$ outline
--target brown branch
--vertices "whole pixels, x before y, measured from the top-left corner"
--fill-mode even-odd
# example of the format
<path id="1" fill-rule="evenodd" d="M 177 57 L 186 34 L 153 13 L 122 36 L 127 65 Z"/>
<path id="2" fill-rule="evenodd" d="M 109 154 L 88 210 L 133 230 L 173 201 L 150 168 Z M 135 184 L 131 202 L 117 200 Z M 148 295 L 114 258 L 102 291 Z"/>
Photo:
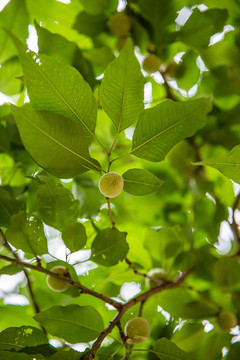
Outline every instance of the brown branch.
<path id="1" fill-rule="evenodd" d="M 134 266 L 128 258 L 125 258 L 125 261 L 131 269 L 135 274 L 141 276 L 150 280 L 154 282 L 158 285 L 162 285 L 164 282 L 163 280 L 153 278 L 153 277 L 147 275 L 147 274 L 139 272 Z"/>
<path id="2" fill-rule="evenodd" d="M 120 321 L 116 324 L 119 330 L 119 332 L 122 342 L 125 343 L 126 342 L 126 338 L 127 338 L 124 333 L 121 325 Z"/>
<path id="3" fill-rule="evenodd" d="M 142 300 L 144 301 L 141 301 L 140 305 L 139 312 L 138 316 L 141 317 L 142 315 L 144 305 L 146 301 L 147 300 Z"/>
<path id="4" fill-rule="evenodd" d="M 171 89 L 165 76 L 164 72 L 159 71 L 164 81 L 163 85 L 165 89 L 166 93 L 167 97 L 166 95 L 167 98 L 172 100 L 175 101 L 176 101 L 176 100 L 173 94 L 172 93 Z"/>
<path id="5" fill-rule="evenodd" d="M 113 219 L 111 208 L 110 200 L 107 196 L 106 198 L 108 209 L 108 213 L 112 224 L 112 228 L 116 228 L 116 225 L 114 220 Z"/>
<path id="6" fill-rule="evenodd" d="M 167 283 L 162 284 L 162 286 L 158 286 L 146 292 L 141 294 L 124 304 L 115 317 L 108 325 L 107 327 L 100 335 L 94 343 L 92 347 L 81 359 L 86 360 L 92 360 L 95 356 L 97 351 L 106 337 L 120 321 L 121 318 L 128 309 L 135 305 L 139 302 L 144 302 L 151 296 L 164 290 L 173 288 L 181 284 L 191 271 L 192 270 L 189 270 L 179 276 L 179 278 L 174 281 Z"/>
<path id="7" fill-rule="evenodd" d="M 62 280 L 79 289 L 84 293 L 89 294 L 111 305 L 117 309 L 122 309 L 123 305 L 114 300 L 107 297 L 88 288 L 75 281 L 69 277 L 66 277 L 48 270 L 38 265 L 34 265 L 15 259 L 2 255 L 0 255 L 0 259 L 13 263 L 19 266 L 25 267 L 45 274 L 50 275 L 54 277 Z"/>

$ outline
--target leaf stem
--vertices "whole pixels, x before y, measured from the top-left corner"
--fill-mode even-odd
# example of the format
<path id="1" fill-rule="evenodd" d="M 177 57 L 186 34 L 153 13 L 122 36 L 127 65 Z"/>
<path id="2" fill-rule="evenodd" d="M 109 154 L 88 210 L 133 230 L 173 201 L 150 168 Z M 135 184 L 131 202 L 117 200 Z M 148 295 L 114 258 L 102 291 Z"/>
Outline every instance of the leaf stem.
<path id="1" fill-rule="evenodd" d="M 112 228 L 116 228 L 116 225 L 114 219 L 113 221 L 113 217 L 111 209 L 110 199 L 107 197 L 106 198 L 108 209 L 108 213 L 112 224 Z"/>

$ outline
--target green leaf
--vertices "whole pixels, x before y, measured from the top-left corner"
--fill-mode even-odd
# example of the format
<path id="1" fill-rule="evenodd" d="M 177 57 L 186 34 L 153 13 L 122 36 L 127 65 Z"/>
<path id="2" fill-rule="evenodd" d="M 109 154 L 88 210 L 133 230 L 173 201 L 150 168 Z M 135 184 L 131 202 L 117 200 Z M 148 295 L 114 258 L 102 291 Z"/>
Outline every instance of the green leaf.
<path id="1" fill-rule="evenodd" d="M 71 252 L 74 252 L 79 250 L 82 249 L 86 242 L 87 238 L 85 227 L 80 223 L 74 223 L 76 224 L 71 224 L 65 227 L 64 228 L 62 232 L 62 238 L 65 244 Z"/>
<path id="2" fill-rule="evenodd" d="M 226 21 L 228 17 L 228 11 L 225 9 L 210 9 L 202 12 L 196 7 L 188 20 L 180 30 L 179 33 L 179 39 L 184 42 L 188 45 L 198 48 L 199 47 L 206 47 L 209 45 L 210 37 L 216 33 L 221 32 Z"/>
<path id="3" fill-rule="evenodd" d="M 106 22 L 107 24 L 107 18 L 105 15 L 101 14 L 92 15 L 84 11 L 81 11 L 78 15 L 75 21 L 73 28 L 77 30 L 80 34 L 84 34 L 91 37 L 94 37 L 105 31 L 107 31 L 107 27 Z"/>
<path id="4" fill-rule="evenodd" d="M 28 35 L 28 26 L 29 22 L 28 13 L 26 7 L 25 0 L 16 0 L 14 1 L 10 1 L 5 8 L 1 11 L 0 16 L 0 63 L 2 63 L 12 56 L 16 53 L 14 46 L 10 40 L 7 35 L 3 30 L 2 27 L 9 30 L 14 34 L 18 36 L 20 39 L 25 41 Z"/>
<path id="5" fill-rule="evenodd" d="M 39 110 L 47 110 L 51 111 L 80 123 L 86 136 L 95 137 L 94 132 L 96 123 L 97 111 L 97 104 L 90 88 L 78 71 L 74 68 L 58 61 L 46 55 L 42 54 L 38 55 L 31 51 L 26 52 L 25 48 L 21 42 L 13 35 L 9 33 L 17 49 L 21 63 L 23 68 L 24 76 L 30 100 L 33 107 Z"/>
<path id="6" fill-rule="evenodd" d="M 44 111 L 39 111 L 28 108 L 19 108 L 12 105 L 13 112 L 23 143 L 25 147 L 36 162 L 41 166 L 54 175 L 61 178 L 70 178 L 78 175 L 85 171 L 92 169 L 97 171 L 101 168 L 96 161 L 90 157 L 88 149 L 81 126 L 69 119 L 63 117 L 59 115 Z"/>
<path id="7" fill-rule="evenodd" d="M 218 170 L 225 176 L 231 179 L 236 183 L 240 183 L 240 145 L 236 145 L 229 153 L 212 158 L 199 162 L 193 164 L 203 166 L 201 165 L 213 167 Z"/>
<path id="8" fill-rule="evenodd" d="M 101 103 L 104 110 L 113 122 L 116 128 L 118 133 L 125 129 L 138 120 L 140 113 L 144 110 L 143 101 L 143 93 L 144 79 L 140 69 L 140 65 L 134 54 L 132 41 L 128 40 L 125 46 L 118 56 L 113 62 L 109 64 L 105 72 L 100 92 L 101 98 Z"/>
<path id="9" fill-rule="evenodd" d="M 6 360 L 33 360 L 33 356 L 33 355 L 26 354 L 17 352 L 4 351 L 0 351 L 0 358 Z M 45 360 L 45 357 L 39 354 L 38 354 L 34 356 L 34 358 L 37 360 Z"/>
<path id="10" fill-rule="evenodd" d="M 233 289 L 240 289 L 240 278 L 239 280 L 240 265 L 237 259 L 238 258 L 228 258 L 224 257 L 226 258 L 220 258 L 215 264 L 213 269 L 213 273 L 215 282 L 223 291 L 227 291 L 232 292 Z"/>
<path id="11" fill-rule="evenodd" d="M 206 115 L 211 109 L 210 100 L 203 98 L 182 102 L 175 102 L 171 100 L 167 100 L 152 108 L 146 110 L 141 114 L 133 136 L 133 143 L 131 153 L 136 156 L 150 161 L 159 162 L 163 160 L 172 147 L 185 138 L 192 136 L 195 132 L 203 127 L 206 123 Z"/>
<path id="12" fill-rule="evenodd" d="M 40 330 L 36 328 L 29 326 L 23 326 L 21 327 L 11 327 L 6 329 L 0 333 L 0 350 L 20 350 L 26 347 L 27 346 L 35 346 L 48 343 L 48 339 L 46 335 Z"/>
<path id="13" fill-rule="evenodd" d="M 104 14 L 102 13 L 113 11 L 117 9 L 118 2 L 116 1 L 118 0 L 107 0 L 109 1 L 103 0 L 97 0 L 99 1 L 93 0 L 80 0 L 81 3 L 84 7 L 86 11 L 90 14 L 94 15 L 99 14 Z"/>
<path id="14" fill-rule="evenodd" d="M 21 350 L 19 350 L 19 353 L 31 354 L 35 356 L 36 354 L 40 354 L 44 356 L 44 359 L 48 358 L 52 355 L 56 353 L 56 350 L 52 345 L 48 344 L 40 344 L 42 345 L 32 346 L 27 346 L 25 347 Z"/>
<path id="15" fill-rule="evenodd" d="M 208 305 L 207 304 L 200 301 L 192 301 L 184 306 L 182 312 L 182 316 L 183 318 L 198 319 L 206 318 L 209 317 L 218 315 L 219 309 L 213 307 Z"/>
<path id="16" fill-rule="evenodd" d="M 79 352 L 71 349 L 67 351 L 61 350 L 60 350 L 55 354 L 48 359 L 51 360 L 79 360 Z"/>
<path id="17" fill-rule="evenodd" d="M 15 247 L 22 250 L 27 253 L 38 255 L 47 254 L 48 252 L 47 244 L 47 240 L 44 234 L 43 226 L 42 222 L 38 219 L 34 217 L 27 218 L 26 212 L 22 211 L 12 217 L 11 224 L 5 234 L 8 241 Z"/>
<path id="18" fill-rule="evenodd" d="M 240 348 L 240 342 L 235 342 L 237 343 L 232 344 L 230 348 L 229 352 L 226 359 L 229 360 L 239 360 Z"/>
<path id="19" fill-rule="evenodd" d="M 192 360 L 192 357 L 186 352 L 181 350 L 177 345 L 165 338 L 161 338 L 161 339 L 157 341 L 153 348 L 153 351 L 157 356 L 160 360 Z"/>
<path id="20" fill-rule="evenodd" d="M 133 195 L 146 195 L 151 194 L 157 191 L 162 184 L 163 183 L 160 179 L 150 172 L 146 170 L 140 169 L 131 169 L 127 171 L 122 175 L 124 179 L 124 190 L 129 193 Z"/>
<path id="21" fill-rule="evenodd" d="M 103 325 L 103 321 L 100 315 L 93 307 L 89 306 L 67 305 L 69 306 L 55 306 L 46 310 L 41 312 L 33 317 L 34 319 L 44 326 L 48 332 L 52 335 L 62 338 L 67 341 L 71 343 L 89 342 L 89 341 L 93 340 L 100 335 L 104 328 Z"/>
<path id="22" fill-rule="evenodd" d="M 19 93 L 21 91 L 22 85 L 21 81 L 16 77 L 19 77 L 22 73 L 21 66 L 17 57 L 12 57 L 2 64 L 0 68 L 0 86 L 1 92 L 9 96 Z"/>
<path id="23" fill-rule="evenodd" d="M 120 261 L 124 259 L 128 253 L 129 247 L 126 241 L 126 237 L 127 233 L 121 232 L 114 228 L 103 229 L 103 230 L 99 231 L 93 242 L 92 247 L 92 253 L 91 257 L 92 261 L 105 266 L 111 266 L 116 265 Z"/>
<path id="24" fill-rule="evenodd" d="M 88 83 L 93 89 L 95 82 L 95 78 L 91 63 L 85 58 L 79 48 L 74 42 L 70 42 L 61 35 L 52 33 L 43 27 L 38 25 L 35 20 L 35 27 L 37 31 L 38 39 L 39 54 L 43 53 L 52 57 L 59 61 L 61 61 L 76 68 Z M 62 50 L 64 47 L 64 53 Z"/>
<path id="25" fill-rule="evenodd" d="M 37 206 L 38 212 L 41 218 L 46 224 L 61 230 L 66 226 L 76 221 L 79 214 L 79 201 L 75 200 L 71 192 L 60 184 L 55 184 L 53 180 L 45 176 L 39 176 L 38 178 L 45 184 L 39 186 L 37 190 Z"/>
<path id="26" fill-rule="evenodd" d="M 198 53 L 192 50 L 190 50 L 183 55 L 181 59 L 182 60 L 178 66 L 176 71 L 177 83 L 180 88 L 185 89 L 188 91 L 192 86 L 198 82 L 200 74 L 200 70 L 197 65 L 197 59 L 199 55 Z"/>
<path id="27" fill-rule="evenodd" d="M 23 203 L 12 198 L 12 196 L 5 190 L 1 188 L 0 189 L 0 226 L 8 227 L 10 224 L 12 215 L 17 213 L 23 206 Z"/>
<path id="28" fill-rule="evenodd" d="M 4 266 L 4 267 L 0 269 L 0 275 L 4 274 L 8 275 L 12 275 L 20 272 L 23 270 L 24 270 L 24 268 L 15 264 L 9 264 L 11 265 Z"/>

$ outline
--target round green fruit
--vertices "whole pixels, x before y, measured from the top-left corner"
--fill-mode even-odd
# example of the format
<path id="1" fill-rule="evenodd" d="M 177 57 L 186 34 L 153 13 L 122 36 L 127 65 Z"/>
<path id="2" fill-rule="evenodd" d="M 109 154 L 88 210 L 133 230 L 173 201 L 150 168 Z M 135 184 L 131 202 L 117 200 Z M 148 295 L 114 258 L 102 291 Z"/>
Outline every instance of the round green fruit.
<path id="1" fill-rule="evenodd" d="M 143 61 L 142 66 L 144 68 L 142 69 L 151 74 L 159 70 L 161 63 L 160 59 L 155 55 L 153 54 L 148 54 Z"/>
<path id="2" fill-rule="evenodd" d="M 102 194 L 106 197 L 111 198 L 113 198 L 117 196 L 122 192 L 124 183 L 123 177 L 119 174 L 115 172 L 108 172 L 102 176 L 99 182 L 99 189 Z"/>
<path id="3" fill-rule="evenodd" d="M 114 35 L 119 36 L 126 35 L 129 31 L 131 27 L 131 20 L 129 16 L 125 14 L 120 12 L 115 14 L 111 17 L 110 18 L 108 24 L 110 30 Z"/>
<path id="4" fill-rule="evenodd" d="M 125 335 L 128 337 L 127 342 L 127 343 L 134 344 L 138 344 L 142 343 L 147 340 L 150 334 L 150 325 L 148 321 L 144 318 L 140 317 L 137 317 L 130 320 L 126 323 L 124 331 L 125 331 Z"/>
<path id="5" fill-rule="evenodd" d="M 179 64 L 175 63 L 177 62 L 171 61 L 173 62 L 169 62 L 167 66 L 166 65 L 165 73 L 168 79 L 174 79 L 179 77 Z"/>
<path id="6" fill-rule="evenodd" d="M 119 36 L 116 42 L 116 47 L 118 51 L 121 51 L 124 47 L 128 38 L 128 36 L 126 35 L 123 35 Z"/>
<path id="7" fill-rule="evenodd" d="M 54 291 L 58 292 L 62 292 L 66 290 L 70 287 L 70 284 L 60 279 L 54 277 L 50 275 L 47 275 L 46 281 L 49 288 Z M 63 266 L 56 266 L 52 268 L 51 271 L 59 275 L 63 276 L 70 277 L 70 275 L 67 269 Z"/>
<path id="8" fill-rule="evenodd" d="M 167 274 L 164 269 L 158 268 L 154 268 L 150 270 L 148 270 L 150 271 L 146 274 L 150 277 L 154 279 L 159 280 L 166 281 L 167 279 Z M 158 284 L 155 282 L 147 278 L 146 277 L 145 285 L 146 283 L 146 287 L 155 288 Z"/>
<path id="9" fill-rule="evenodd" d="M 237 326 L 238 322 L 236 317 L 233 313 L 225 311 L 224 311 L 220 313 L 217 318 L 217 322 L 220 328 L 223 330 L 229 331 L 232 328 L 236 326 Z"/>

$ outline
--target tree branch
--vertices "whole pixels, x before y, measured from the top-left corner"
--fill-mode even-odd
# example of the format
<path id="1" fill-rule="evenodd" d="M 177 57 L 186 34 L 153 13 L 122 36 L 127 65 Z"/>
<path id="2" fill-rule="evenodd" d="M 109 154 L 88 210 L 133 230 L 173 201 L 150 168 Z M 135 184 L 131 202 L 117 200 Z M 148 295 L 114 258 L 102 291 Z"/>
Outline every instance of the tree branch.
<path id="1" fill-rule="evenodd" d="M 125 261 L 128 265 L 130 268 L 131 269 L 132 269 L 135 274 L 141 276 L 150 280 L 154 282 L 158 285 L 162 285 L 164 282 L 163 280 L 152 278 L 152 277 L 138 271 L 127 257 L 126 256 Z"/>
<path id="2" fill-rule="evenodd" d="M 62 275 L 58 274 L 57 274 L 42 267 L 38 265 L 34 265 L 21 261 L 17 259 L 10 258 L 6 256 L 2 255 L 0 255 L 0 259 L 7 261 L 26 268 L 47 274 L 64 281 L 67 282 L 73 286 L 77 287 L 79 289 L 84 293 L 89 294 L 111 305 L 117 309 L 121 309 L 123 305 L 114 300 L 107 297 L 88 288 L 75 281 L 69 277 L 66 277 Z"/>
<path id="3" fill-rule="evenodd" d="M 94 343 L 91 349 L 86 354 L 85 353 L 81 359 L 86 360 L 91 360 L 94 358 L 97 351 L 106 337 L 120 321 L 121 318 L 128 309 L 135 305 L 139 302 L 143 303 L 144 302 L 151 296 L 164 290 L 173 288 L 177 286 L 182 283 L 192 270 L 189 270 L 179 276 L 179 278 L 174 281 L 167 283 L 162 284 L 162 286 L 158 286 L 155 288 L 143 293 L 124 304 L 115 317 L 108 325 L 107 327 L 100 335 Z"/>

